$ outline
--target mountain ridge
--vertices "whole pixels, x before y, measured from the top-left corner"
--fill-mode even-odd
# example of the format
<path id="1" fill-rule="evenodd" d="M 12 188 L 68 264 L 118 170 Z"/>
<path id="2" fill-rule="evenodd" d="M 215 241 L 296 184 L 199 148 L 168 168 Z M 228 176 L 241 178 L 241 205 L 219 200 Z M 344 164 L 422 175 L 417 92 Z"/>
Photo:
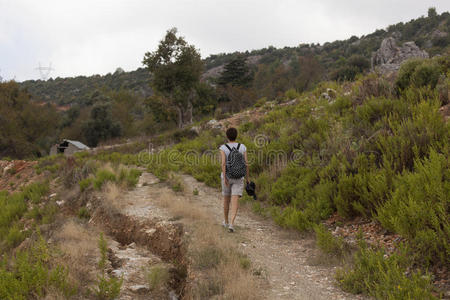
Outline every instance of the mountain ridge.
<path id="1" fill-rule="evenodd" d="M 320 80 L 339 79 L 353 79 L 356 73 L 368 70 L 374 52 L 380 48 L 383 39 L 394 36 L 400 46 L 404 43 L 413 41 L 419 48 L 428 52 L 430 56 L 441 54 L 450 48 L 450 12 L 444 12 L 439 15 L 429 11 L 428 16 L 423 16 L 405 23 L 401 22 L 359 37 L 353 36 L 345 40 L 338 40 L 322 44 L 300 44 L 296 47 L 288 47 L 278 48 L 271 46 L 261 49 L 251 51 L 213 54 L 204 59 L 204 70 L 203 79 L 213 79 L 219 76 L 225 65 L 237 56 L 244 56 L 258 79 L 268 69 L 277 69 L 280 64 L 293 69 L 301 68 L 302 63 L 296 61 L 298 57 L 314 58 L 322 70 Z M 32 95 L 32 99 L 38 101 L 51 102 L 61 105 L 73 104 L 90 105 L 89 98 L 98 90 L 109 90 L 116 91 L 123 89 L 131 91 L 137 95 L 146 98 L 152 94 L 150 86 L 150 73 L 143 67 L 133 71 L 126 72 L 119 68 L 115 72 L 102 75 L 82 76 L 50 79 L 46 81 L 40 80 L 28 80 L 20 83 L 21 88 L 26 90 Z M 352 70 L 351 58 L 359 60 L 358 71 Z M 286 73 L 282 75 L 289 78 L 295 75 Z M 293 85 L 292 88 L 301 89 L 302 87 Z"/>

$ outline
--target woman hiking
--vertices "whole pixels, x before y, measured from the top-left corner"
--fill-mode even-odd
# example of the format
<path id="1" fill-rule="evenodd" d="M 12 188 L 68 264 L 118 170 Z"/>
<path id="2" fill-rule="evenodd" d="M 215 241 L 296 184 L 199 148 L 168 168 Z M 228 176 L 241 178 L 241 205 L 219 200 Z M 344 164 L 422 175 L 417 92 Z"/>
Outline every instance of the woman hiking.
<path id="1" fill-rule="evenodd" d="M 238 200 L 242 195 L 244 187 L 244 177 L 248 184 L 249 174 L 246 146 L 243 144 L 237 143 L 236 140 L 238 133 L 236 128 L 229 128 L 226 132 L 228 142 L 220 147 L 221 159 L 221 171 L 222 194 L 224 198 L 224 217 L 223 226 L 228 229 L 229 232 L 234 232 L 234 224 L 238 209 Z M 230 203 L 231 205 L 231 221 L 229 224 L 229 219 Z"/>

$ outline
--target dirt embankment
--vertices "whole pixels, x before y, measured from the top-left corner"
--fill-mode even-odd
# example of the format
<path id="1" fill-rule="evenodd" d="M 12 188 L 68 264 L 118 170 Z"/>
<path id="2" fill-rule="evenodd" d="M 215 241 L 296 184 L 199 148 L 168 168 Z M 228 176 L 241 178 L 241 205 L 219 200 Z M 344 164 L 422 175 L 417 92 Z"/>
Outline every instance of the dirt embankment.
<path id="1" fill-rule="evenodd" d="M 13 191 L 17 190 L 21 187 L 31 183 L 39 179 L 42 176 L 37 174 L 34 167 L 38 163 L 35 161 L 13 160 L 11 161 L 0 160 L 0 190 Z"/>
<path id="2" fill-rule="evenodd" d="M 108 235 L 117 242 L 110 249 L 110 260 L 116 275 L 124 275 L 123 295 L 151 295 L 150 287 L 148 285 L 145 267 L 151 265 L 151 261 L 166 264 L 170 274 L 167 284 L 166 295 L 159 294 L 159 297 L 182 298 L 185 292 L 186 266 L 185 254 L 186 250 L 183 237 L 184 233 L 182 224 L 177 222 L 172 222 L 168 220 L 159 220 L 152 218 L 141 219 L 128 215 L 122 211 L 114 211 L 101 200 L 97 199 L 92 202 L 95 207 L 93 215 L 89 222 L 105 230 Z M 150 253 L 143 256 L 141 250 L 140 260 L 145 261 L 145 257 L 156 257 L 146 264 L 138 264 L 134 266 L 130 265 L 131 260 L 129 254 L 134 250 L 139 248 Z M 125 274 L 121 269 L 128 270 Z M 127 276 L 132 272 L 134 276 Z M 130 255 L 132 257 L 137 255 Z"/>

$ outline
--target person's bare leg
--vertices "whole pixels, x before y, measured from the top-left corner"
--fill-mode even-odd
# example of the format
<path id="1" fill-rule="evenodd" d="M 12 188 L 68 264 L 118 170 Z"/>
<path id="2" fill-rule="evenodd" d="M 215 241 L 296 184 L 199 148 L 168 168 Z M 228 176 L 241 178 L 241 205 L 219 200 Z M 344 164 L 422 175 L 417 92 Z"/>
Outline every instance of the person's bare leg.
<path id="1" fill-rule="evenodd" d="M 238 203 L 239 197 L 238 195 L 232 195 L 231 198 L 231 221 L 230 225 L 233 227 L 234 226 L 234 222 L 238 211 L 239 201 Z"/>
<path id="2" fill-rule="evenodd" d="M 231 196 L 224 196 L 224 220 L 226 224 L 229 224 L 229 211 Z"/>

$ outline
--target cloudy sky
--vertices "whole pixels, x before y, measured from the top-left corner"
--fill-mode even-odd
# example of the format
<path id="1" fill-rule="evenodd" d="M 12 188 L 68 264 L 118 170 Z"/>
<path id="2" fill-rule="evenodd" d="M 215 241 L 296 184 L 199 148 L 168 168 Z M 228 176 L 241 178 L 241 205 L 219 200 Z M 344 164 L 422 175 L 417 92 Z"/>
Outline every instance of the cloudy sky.
<path id="1" fill-rule="evenodd" d="M 405 22 L 426 14 L 429 7 L 436 7 L 438 13 L 450 10 L 450 0 L 289 0 L 81 0 L 0 0 L 0 75 L 4 80 L 14 78 L 18 81 L 29 79 L 38 79 L 40 75 L 36 67 L 52 65 L 51 77 L 62 77 L 82 75 L 105 74 L 121 67 L 128 71 L 140 67 L 144 52 L 155 49 L 167 29 L 175 26 L 186 39 L 200 49 L 203 57 L 216 53 L 258 49 L 272 45 L 276 47 L 295 46 L 301 43 L 320 43 L 348 38 L 353 35 L 360 36 L 401 21 Z"/>

